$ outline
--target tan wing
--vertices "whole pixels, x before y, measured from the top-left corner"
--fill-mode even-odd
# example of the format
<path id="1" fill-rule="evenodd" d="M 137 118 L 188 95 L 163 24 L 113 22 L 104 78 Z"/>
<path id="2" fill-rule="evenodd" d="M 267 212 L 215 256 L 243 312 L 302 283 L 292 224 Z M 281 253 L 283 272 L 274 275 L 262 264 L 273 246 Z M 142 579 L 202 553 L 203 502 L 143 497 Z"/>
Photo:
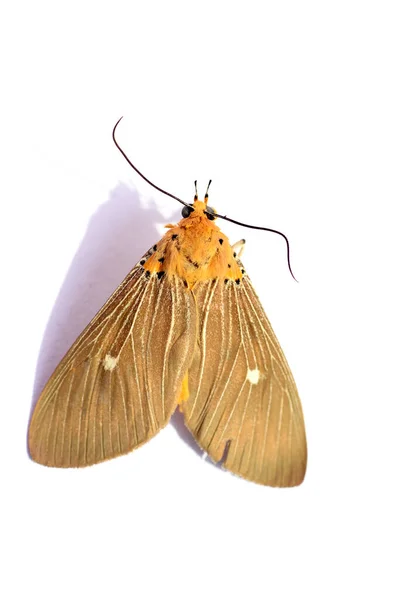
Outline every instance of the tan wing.
<path id="1" fill-rule="evenodd" d="M 198 307 L 200 336 L 193 363 L 189 369 L 189 399 L 182 406 L 186 423 L 200 445 L 214 461 L 222 461 L 225 468 L 247 479 L 262 484 L 274 486 L 293 486 L 301 483 L 305 475 L 307 451 L 303 415 L 297 390 L 292 375 L 280 346 L 249 279 L 245 276 L 241 282 L 215 280 L 197 285 L 194 289 Z"/>
<path id="2" fill-rule="evenodd" d="M 168 421 L 175 408 L 184 376 L 191 361 L 196 331 L 196 315 L 192 296 L 186 292 L 180 278 L 150 274 L 137 265 L 130 273 L 77 340 L 63 359 L 46 385 L 35 407 L 29 430 L 29 447 L 32 459 L 47 466 L 66 467 L 82 467 L 129 452 L 154 436 Z"/>

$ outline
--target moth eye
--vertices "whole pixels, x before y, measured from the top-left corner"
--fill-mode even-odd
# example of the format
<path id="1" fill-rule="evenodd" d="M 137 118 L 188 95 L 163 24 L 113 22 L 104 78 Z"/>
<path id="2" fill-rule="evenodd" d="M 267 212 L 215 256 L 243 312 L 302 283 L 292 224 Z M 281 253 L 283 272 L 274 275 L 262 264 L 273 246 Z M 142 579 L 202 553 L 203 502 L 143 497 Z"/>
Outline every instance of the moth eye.
<path id="1" fill-rule="evenodd" d="M 207 206 L 206 209 L 206 215 L 209 220 L 214 220 L 216 217 L 216 213 L 215 209 L 209 206 Z"/>
<path id="2" fill-rule="evenodd" d="M 193 211 L 194 210 L 192 205 L 186 206 L 188 205 L 184 206 L 181 213 L 183 218 L 186 218 L 190 216 L 190 215 Z"/>

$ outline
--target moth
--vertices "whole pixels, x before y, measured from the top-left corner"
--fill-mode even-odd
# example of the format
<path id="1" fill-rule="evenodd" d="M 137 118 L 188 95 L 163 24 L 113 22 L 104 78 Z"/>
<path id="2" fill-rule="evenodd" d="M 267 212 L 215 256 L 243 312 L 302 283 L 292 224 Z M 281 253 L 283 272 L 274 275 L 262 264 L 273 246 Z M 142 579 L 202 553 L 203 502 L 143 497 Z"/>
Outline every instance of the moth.
<path id="1" fill-rule="evenodd" d="M 29 429 L 29 450 L 33 461 L 52 467 L 84 467 L 130 452 L 148 441 L 166 425 L 177 407 L 182 411 L 186 425 L 199 445 L 211 458 L 236 475 L 263 485 L 284 487 L 300 485 L 305 475 L 307 455 L 305 430 L 302 409 L 294 380 L 284 355 L 241 260 L 245 240 L 232 245 L 215 222 L 218 215 L 208 204 L 208 188 L 203 201 L 198 199 L 197 187 L 193 203 L 188 204 L 169 194 L 184 204 L 181 221 L 175 225 L 166 225 L 167 232 L 138 262 L 71 347 L 47 383 L 35 407 Z M 115 134 L 117 122 L 113 132 L 115 144 L 136 171 L 158 190 L 167 193 L 150 182 L 132 164 L 116 142 Z"/>

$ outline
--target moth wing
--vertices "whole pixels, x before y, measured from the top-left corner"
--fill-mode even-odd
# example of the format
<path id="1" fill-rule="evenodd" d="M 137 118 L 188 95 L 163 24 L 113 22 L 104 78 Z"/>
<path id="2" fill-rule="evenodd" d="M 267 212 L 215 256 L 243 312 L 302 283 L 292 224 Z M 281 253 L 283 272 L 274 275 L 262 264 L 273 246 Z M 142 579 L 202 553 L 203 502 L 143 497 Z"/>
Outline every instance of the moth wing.
<path id="1" fill-rule="evenodd" d="M 186 293 L 180 278 L 164 276 L 159 278 L 155 274 L 147 278 L 143 268 L 135 267 L 129 274 L 69 350 L 46 385 L 34 409 L 29 430 L 29 448 L 32 459 L 44 465 L 60 467 L 84 467 L 129 452 L 147 441 L 166 425 L 176 405 L 184 376 L 191 361 L 196 331 L 196 317 L 192 297 Z"/>
<path id="2" fill-rule="evenodd" d="M 199 338 L 193 362 L 189 369 L 189 382 L 190 396 L 182 406 L 186 423 L 199 444 L 215 462 L 222 461 L 225 468 L 242 477 L 261 484 L 281 487 L 294 486 L 301 483 L 305 475 L 307 454 L 304 423 L 301 405 L 294 380 L 281 348 L 249 279 L 245 276 L 239 285 L 232 281 L 226 282 L 218 280 L 198 284 L 194 289 L 198 308 Z"/>

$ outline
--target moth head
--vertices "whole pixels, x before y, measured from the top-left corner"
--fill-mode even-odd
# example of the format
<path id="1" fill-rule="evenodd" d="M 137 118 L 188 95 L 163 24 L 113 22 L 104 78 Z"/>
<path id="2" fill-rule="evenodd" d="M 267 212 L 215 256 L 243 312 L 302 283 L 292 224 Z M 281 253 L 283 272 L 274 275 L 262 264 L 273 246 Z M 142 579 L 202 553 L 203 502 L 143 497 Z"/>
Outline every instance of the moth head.
<path id="1" fill-rule="evenodd" d="M 182 210 L 182 217 L 187 218 L 195 211 L 200 214 L 204 214 L 209 220 L 214 220 L 216 217 L 216 210 L 208 205 L 208 192 L 211 181 L 210 179 L 209 181 L 203 202 L 199 201 L 198 197 L 197 184 L 196 179 L 194 183 L 195 187 L 194 203 L 184 206 Z"/>
<path id="2" fill-rule="evenodd" d="M 216 217 L 216 212 L 214 208 L 208 206 L 203 202 L 195 200 L 193 204 L 185 205 L 182 209 L 181 213 L 183 218 L 188 218 L 194 211 L 200 214 L 204 214 L 209 220 L 214 220 Z"/>

